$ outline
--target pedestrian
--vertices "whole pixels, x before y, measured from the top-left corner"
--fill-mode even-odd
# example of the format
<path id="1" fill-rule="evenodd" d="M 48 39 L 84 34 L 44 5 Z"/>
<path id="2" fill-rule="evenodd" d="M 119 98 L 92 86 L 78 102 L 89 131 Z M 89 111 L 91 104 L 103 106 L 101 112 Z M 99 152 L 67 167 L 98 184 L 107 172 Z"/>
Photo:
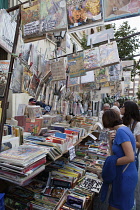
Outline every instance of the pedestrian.
<path id="1" fill-rule="evenodd" d="M 120 110 L 122 115 L 123 115 L 122 119 L 124 124 L 125 125 L 129 127 L 133 133 L 135 137 L 137 150 L 136 156 L 137 154 L 137 162 L 136 160 L 137 167 L 138 169 L 138 159 L 140 147 L 140 115 L 138 106 L 135 102 L 131 101 L 126 101 L 123 106 L 122 106 Z"/>
<path id="2" fill-rule="evenodd" d="M 109 129 L 110 130 L 116 130 L 116 135 L 112 143 L 112 147 L 113 155 L 108 157 L 109 158 L 106 164 L 108 164 L 106 168 L 103 167 L 103 173 L 106 177 L 108 181 L 111 180 L 112 187 L 109 199 L 109 206 L 108 210 L 131 210 L 134 205 L 134 195 L 135 189 L 138 179 L 138 175 L 135 162 L 135 154 L 136 144 L 134 136 L 129 128 L 123 124 L 119 114 L 115 110 L 111 109 L 104 112 L 102 120 L 103 121 L 103 125 L 104 127 Z M 113 180 L 112 177 L 108 172 L 108 168 L 109 168 L 112 167 L 113 171 L 112 170 Z M 111 164 L 116 164 L 112 166 Z"/>
<path id="3" fill-rule="evenodd" d="M 110 109 L 110 105 L 107 103 L 106 102 L 103 106 L 103 111 L 102 109 L 99 113 L 98 120 L 102 125 L 102 118 L 103 114 L 106 110 Z"/>

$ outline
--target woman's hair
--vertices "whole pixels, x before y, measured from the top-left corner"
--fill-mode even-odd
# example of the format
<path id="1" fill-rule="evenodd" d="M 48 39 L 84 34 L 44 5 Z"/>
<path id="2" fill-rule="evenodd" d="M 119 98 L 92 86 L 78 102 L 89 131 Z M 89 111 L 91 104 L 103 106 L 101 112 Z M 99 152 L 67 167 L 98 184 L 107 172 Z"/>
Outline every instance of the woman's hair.
<path id="1" fill-rule="evenodd" d="M 122 124 L 122 119 L 121 121 L 120 115 L 119 113 L 112 109 L 108 109 L 110 110 L 106 110 L 103 115 L 102 120 L 104 128 L 113 128 L 115 126 Z"/>
<path id="2" fill-rule="evenodd" d="M 136 121 L 140 121 L 140 115 L 138 106 L 135 102 L 131 101 L 127 101 L 124 103 L 125 111 L 124 116 L 122 118 L 124 124 L 126 125 L 130 125 L 131 123 L 131 121 L 132 119 Z"/>

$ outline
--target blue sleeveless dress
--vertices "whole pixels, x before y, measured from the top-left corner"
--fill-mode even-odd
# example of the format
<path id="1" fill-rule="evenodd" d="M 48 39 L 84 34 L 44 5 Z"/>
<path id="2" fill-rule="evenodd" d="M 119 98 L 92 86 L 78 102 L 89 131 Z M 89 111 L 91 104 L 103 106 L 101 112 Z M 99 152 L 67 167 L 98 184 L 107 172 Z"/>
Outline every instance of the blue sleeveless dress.
<path id="1" fill-rule="evenodd" d="M 134 195 L 135 189 L 138 179 L 138 173 L 137 171 L 135 162 L 131 162 L 123 174 L 123 169 L 127 166 L 125 165 L 118 165 L 116 170 L 117 174 L 116 178 L 113 181 L 112 186 L 112 190 L 110 195 L 109 202 L 110 206 L 117 208 L 120 210 L 131 210 L 134 204 Z M 136 148 L 136 144 L 135 139 L 132 133 L 128 127 L 124 126 L 117 129 L 116 136 L 114 140 L 112 149 L 114 154 L 115 155 L 119 158 L 124 156 L 125 155 L 121 146 L 122 143 L 128 141 L 130 141 L 132 145 L 134 151 L 135 153 Z"/>

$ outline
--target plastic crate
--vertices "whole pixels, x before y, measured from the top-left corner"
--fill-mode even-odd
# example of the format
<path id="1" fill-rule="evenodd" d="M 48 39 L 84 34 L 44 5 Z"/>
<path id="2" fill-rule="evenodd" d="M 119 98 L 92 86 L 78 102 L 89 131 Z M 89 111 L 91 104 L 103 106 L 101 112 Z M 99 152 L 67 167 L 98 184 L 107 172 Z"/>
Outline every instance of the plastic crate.
<path id="1" fill-rule="evenodd" d="M 0 193 L 0 210 L 5 210 L 4 199 L 4 197 L 5 193 Z"/>

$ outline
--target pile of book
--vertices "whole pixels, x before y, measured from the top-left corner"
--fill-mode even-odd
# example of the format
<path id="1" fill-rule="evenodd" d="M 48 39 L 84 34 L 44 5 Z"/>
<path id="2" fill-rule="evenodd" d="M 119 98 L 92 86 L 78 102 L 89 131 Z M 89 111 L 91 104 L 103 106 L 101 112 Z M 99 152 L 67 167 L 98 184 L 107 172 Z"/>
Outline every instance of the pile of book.
<path id="1" fill-rule="evenodd" d="M 93 198 L 94 192 L 99 193 L 102 185 L 102 181 L 101 180 L 97 178 L 97 175 L 90 173 L 86 173 L 84 177 L 81 178 L 78 182 L 78 183 L 73 189 L 69 190 L 69 192 L 65 199 L 65 203 L 60 207 L 60 210 L 71 209 L 71 210 L 82 209 L 88 209 L 90 202 Z"/>
<path id="2" fill-rule="evenodd" d="M 43 148 L 35 147 L 37 146 L 25 145 L 20 145 L 19 147 L 7 150 L 0 153 L 0 178 L 14 183 L 19 185 L 23 185 L 27 184 L 30 180 L 32 178 L 38 174 L 45 169 L 46 157 L 46 152 Z"/>

